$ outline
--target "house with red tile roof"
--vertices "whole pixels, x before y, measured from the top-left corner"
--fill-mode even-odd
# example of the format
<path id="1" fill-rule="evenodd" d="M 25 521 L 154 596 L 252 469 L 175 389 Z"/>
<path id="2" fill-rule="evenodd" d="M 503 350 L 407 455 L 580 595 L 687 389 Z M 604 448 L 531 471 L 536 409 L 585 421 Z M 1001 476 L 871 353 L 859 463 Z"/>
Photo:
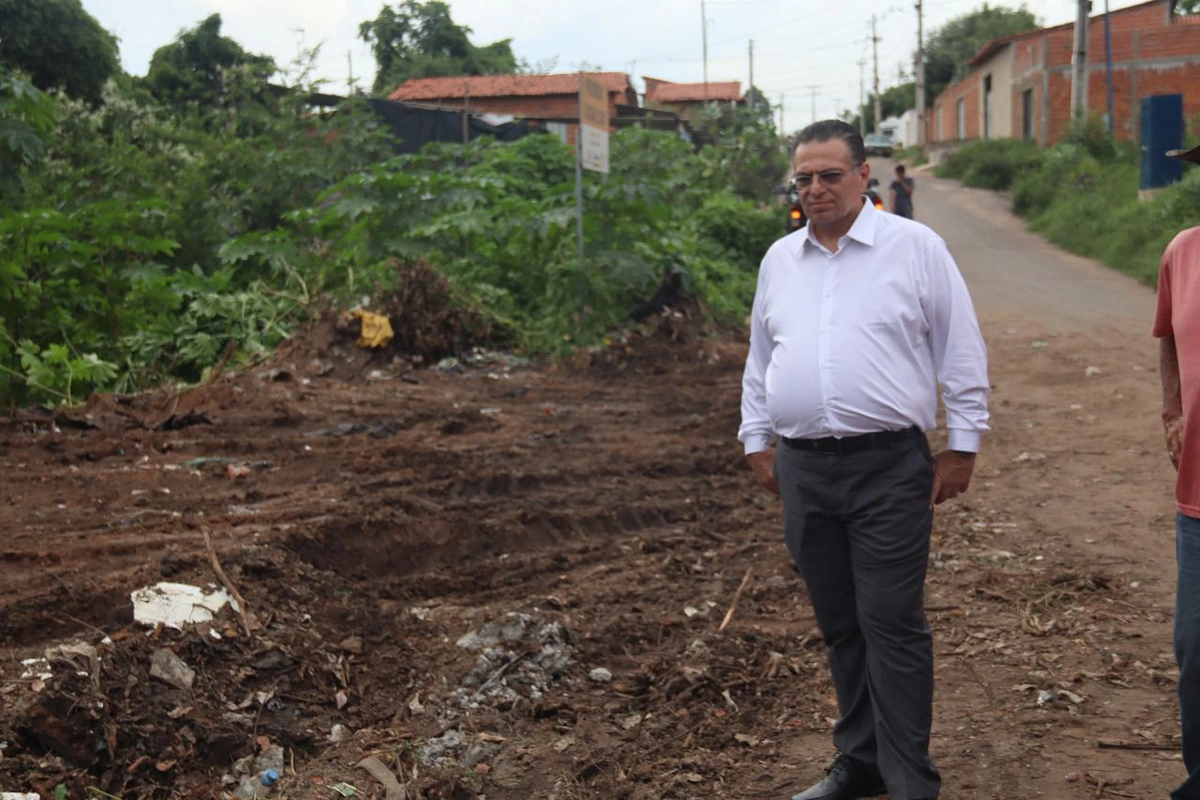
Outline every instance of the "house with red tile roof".
<path id="1" fill-rule="evenodd" d="M 524 119 L 576 123 L 579 115 L 579 73 L 539 75 L 496 75 L 420 78 L 408 80 L 388 96 L 391 101 L 413 102 L 457 109 L 467 108 L 473 113 L 508 115 Z M 608 91 L 610 119 L 618 117 L 618 106 L 638 106 L 637 95 L 627 74 L 615 72 L 591 73 Z"/>
<path id="2" fill-rule="evenodd" d="M 745 104 L 745 97 L 741 91 L 739 81 L 717 81 L 694 83 L 677 83 L 650 77 L 643 77 L 645 84 L 644 105 L 648 107 L 672 110 L 686 118 L 697 109 L 709 104 L 730 105 Z"/>

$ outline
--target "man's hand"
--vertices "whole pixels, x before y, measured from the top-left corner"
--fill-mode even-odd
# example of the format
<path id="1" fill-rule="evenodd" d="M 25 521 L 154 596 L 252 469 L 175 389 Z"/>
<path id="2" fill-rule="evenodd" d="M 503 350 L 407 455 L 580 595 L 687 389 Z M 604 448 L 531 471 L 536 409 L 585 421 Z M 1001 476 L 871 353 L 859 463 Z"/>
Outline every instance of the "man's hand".
<path id="1" fill-rule="evenodd" d="M 775 457 L 775 447 L 770 449 L 749 454 L 746 457 L 757 481 L 764 489 L 779 496 L 780 491 L 773 473 L 773 468 Z"/>
<path id="2" fill-rule="evenodd" d="M 1182 415 L 1164 414 L 1163 420 L 1168 456 L 1175 469 L 1179 470 L 1180 457 L 1182 446 L 1183 429 L 1184 421 Z"/>
<path id="3" fill-rule="evenodd" d="M 935 472 L 930 502 L 931 508 L 967 491 L 973 472 L 976 454 L 947 450 L 943 450 L 934 455 Z"/>

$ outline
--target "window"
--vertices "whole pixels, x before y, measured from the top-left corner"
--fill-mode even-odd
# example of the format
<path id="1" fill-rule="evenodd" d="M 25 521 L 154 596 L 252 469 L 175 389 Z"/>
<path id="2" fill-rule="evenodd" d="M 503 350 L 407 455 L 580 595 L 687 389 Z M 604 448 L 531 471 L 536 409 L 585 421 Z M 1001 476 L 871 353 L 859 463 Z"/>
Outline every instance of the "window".
<path id="1" fill-rule="evenodd" d="M 961 140 L 966 138 L 965 118 L 965 103 L 964 99 L 958 99 L 956 105 L 957 118 L 956 123 L 956 135 L 957 139 Z"/>
<path id="2" fill-rule="evenodd" d="M 1027 89 L 1022 92 L 1022 115 L 1023 124 L 1022 128 L 1023 138 L 1028 140 L 1034 138 L 1033 99 L 1033 89 Z"/>

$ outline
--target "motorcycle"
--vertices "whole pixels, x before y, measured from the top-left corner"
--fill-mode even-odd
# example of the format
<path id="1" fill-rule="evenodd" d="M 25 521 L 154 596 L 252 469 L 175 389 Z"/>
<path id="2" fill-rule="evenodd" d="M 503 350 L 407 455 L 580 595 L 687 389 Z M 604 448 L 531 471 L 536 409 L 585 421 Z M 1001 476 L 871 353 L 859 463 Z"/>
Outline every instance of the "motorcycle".
<path id="1" fill-rule="evenodd" d="M 884 210 L 884 203 L 882 198 L 878 191 L 879 181 L 874 178 L 869 178 L 865 194 L 870 201 L 877 210 Z"/>
<path id="2" fill-rule="evenodd" d="M 807 219 L 800 202 L 798 190 L 795 185 L 794 178 L 787 183 L 786 197 L 788 212 L 785 225 L 785 233 L 791 233 L 805 226 Z"/>

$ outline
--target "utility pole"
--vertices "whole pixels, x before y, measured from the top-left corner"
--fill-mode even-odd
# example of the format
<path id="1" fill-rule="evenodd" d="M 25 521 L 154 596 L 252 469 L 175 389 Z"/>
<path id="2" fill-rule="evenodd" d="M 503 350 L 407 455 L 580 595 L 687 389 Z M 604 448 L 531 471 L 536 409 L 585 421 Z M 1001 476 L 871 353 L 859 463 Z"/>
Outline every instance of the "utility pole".
<path id="1" fill-rule="evenodd" d="M 707 23 L 705 5 L 705 0 L 701 0 L 702 32 L 703 60 L 704 98 L 706 105 L 709 99 L 708 86 L 708 69 L 707 46 Z"/>
<path id="2" fill-rule="evenodd" d="M 749 88 L 754 89 L 754 43 L 752 39 L 749 42 Z"/>
<path id="3" fill-rule="evenodd" d="M 1072 59 L 1071 106 L 1072 118 L 1086 114 L 1088 106 L 1088 75 L 1087 71 L 1088 43 L 1088 28 L 1090 4 L 1089 0 L 1077 0 L 1077 17 L 1074 30 L 1074 43 Z"/>
<path id="4" fill-rule="evenodd" d="M 781 93 L 779 107 L 779 136 L 785 136 L 784 119 L 784 101 L 785 95 Z"/>
<path id="5" fill-rule="evenodd" d="M 924 145 L 926 136 L 925 123 L 926 94 L 924 48 L 923 43 L 923 13 L 922 0 L 917 0 L 916 5 L 918 28 L 915 86 L 917 123 L 917 145 Z"/>
<path id="6" fill-rule="evenodd" d="M 879 38 L 876 31 L 877 19 L 875 15 L 872 16 L 872 38 L 874 70 L 874 133 L 878 134 L 880 131 L 881 113 L 881 100 L 879 80 L 878 61 L 878 46 Z M 1081 0 L 1081 2 L 1086 2 L 1086 0 Z"/>
<path id="7" fill-rule="evenodd" d="M 811 121 L 815 123 L 817 121 L 816 112 L 816 90 L 818 87 L 814 85 L 810 85 L 806 88 L 809 88 L 811 97 Z"/>
<path id="8" fill-rule="evenodd" d="M 865 67 L 866 63 L 865 59 L 860 58 L 857 63 L 860 69 L 860 87 L 859 110 L 859 129 L 860 135 L 865 135 L 865 115 L 866 111 L 865 92 Z"/>

